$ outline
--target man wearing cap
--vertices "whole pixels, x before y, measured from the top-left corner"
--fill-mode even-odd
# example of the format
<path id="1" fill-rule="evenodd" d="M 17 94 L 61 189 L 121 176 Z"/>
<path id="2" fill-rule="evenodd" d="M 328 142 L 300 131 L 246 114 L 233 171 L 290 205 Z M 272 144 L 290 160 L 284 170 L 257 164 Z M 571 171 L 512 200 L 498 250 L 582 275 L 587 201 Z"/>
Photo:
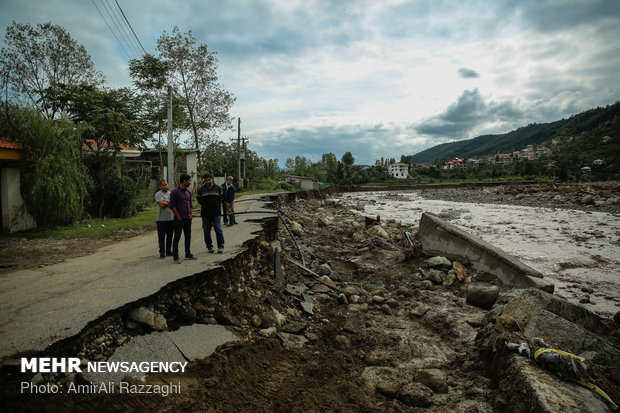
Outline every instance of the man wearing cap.
<path id="1" fill-rule="evenodd" d="M 228 175 L 226 182 L 226 189 L 224 195 L 224 200 L 226 208 L 226 212 L 228 215 L 228 222 L 227 226 L 231 226 L 237 223 L 235 219 L 234 210 L 235 188 L 233 185 L 233 177 Z"/>

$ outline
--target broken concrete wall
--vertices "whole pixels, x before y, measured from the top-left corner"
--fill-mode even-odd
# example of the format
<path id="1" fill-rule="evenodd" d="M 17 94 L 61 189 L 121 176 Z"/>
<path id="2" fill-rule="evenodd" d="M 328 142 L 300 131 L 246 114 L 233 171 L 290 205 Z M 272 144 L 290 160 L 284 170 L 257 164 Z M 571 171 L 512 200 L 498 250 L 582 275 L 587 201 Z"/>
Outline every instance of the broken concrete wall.
<path id="1" fill-rule="evenodd" d="M 497 277 L 505 286 L 520 288 L 537 288 L 553 293 L 554 285 L 550 282 L 543 279 L 543 275 L 538 271 L 522 263 L 514 257 L 485 241 L 468 233 L 430 213 L 424 213 L 420 220 L 418 238 L 422 245 L 424 252 L 431 255 L 440 255 L 469 260 L 479 273 L 487 273 Z"/>

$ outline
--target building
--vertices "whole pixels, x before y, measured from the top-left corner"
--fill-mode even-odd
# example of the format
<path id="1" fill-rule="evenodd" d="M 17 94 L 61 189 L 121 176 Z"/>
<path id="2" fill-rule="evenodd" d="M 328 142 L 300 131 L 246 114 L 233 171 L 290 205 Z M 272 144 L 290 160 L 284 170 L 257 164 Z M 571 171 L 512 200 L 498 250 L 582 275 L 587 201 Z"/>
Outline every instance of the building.
<path id="1" fill-rule="evenodd" d="M 314 179 L 310 177 L 290 175 L 283 175 L 286 182 L 295 186 L 296 188 L 306 190 L 319 189 L 319 183 Z"/>
<path id="2" fill-rule="evenodd" d="M 407 179 L 409 174 L 408 171 L 408 165 L 403 163 L 395 163 L 388 166 L 388 173 L 393 177 L 399 179 Z"/>
<path id="3" fill-rule="evenodd" d="M 19 143 L 4 140 L 0 140 L 0 214 L 2 218 L 2 233 L 10 233 L 37 227 L 34 219 L 28 212 L 24 203 L 20 190 L 20 180 L 21 178 L 20 169 L 22 162 L 26 162 L 22 147 Z"/>

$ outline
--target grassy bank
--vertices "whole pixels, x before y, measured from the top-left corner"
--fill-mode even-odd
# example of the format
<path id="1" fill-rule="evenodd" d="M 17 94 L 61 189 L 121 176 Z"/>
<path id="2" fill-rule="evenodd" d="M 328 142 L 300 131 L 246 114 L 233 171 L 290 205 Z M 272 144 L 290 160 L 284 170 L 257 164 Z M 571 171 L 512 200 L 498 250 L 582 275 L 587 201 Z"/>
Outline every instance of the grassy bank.
<path id="1" fill-rule="evenodd" d="M 3 234 L 0 239 L 9 237 L 35 239 L 41 238 L 62 239 L 73 239 L 77 238 L 94 239 L 98 239 L 115 236 L 123 234 L 128 235 L 150 229 L 156 229 L 156 209 L 153 208 L 139 212 L 136 216 L 128 218 L 118 218 L 90 219 L 81 221 L 72 225 L 59 227 L 47 228 L 41 228 L 10 234 Z"/>

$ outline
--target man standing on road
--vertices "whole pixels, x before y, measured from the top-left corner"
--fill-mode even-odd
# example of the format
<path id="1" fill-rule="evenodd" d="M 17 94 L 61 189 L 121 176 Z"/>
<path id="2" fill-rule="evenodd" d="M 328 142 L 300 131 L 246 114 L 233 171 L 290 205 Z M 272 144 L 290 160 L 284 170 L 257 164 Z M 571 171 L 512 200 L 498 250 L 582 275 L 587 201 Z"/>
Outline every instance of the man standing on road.
<path id="1" fill-rule="evenodd" d="M 179 256 L 178 246 L 182 230 L 184 234 L 185 248 L 185 258 L 191 260 L 197 259 L 191 253 L 191 235 L 192 213 L 193 209 L 192 205 L 191 192 L 187 189 L 191 184 L 191 176 L 183 173 L 180 177 L 180 185 L 171 191 L 169 207 L 175 215 L 174 226 L 173 253 L 175 263 L 181 263 L 182 261 Z"/>
<path id="2" fill-rule="evenodd" d="M 166 180 L 160 180 L 160 190 L 155 195 L 155 201 L 157 205 L 157 228 L 160 259 L 164 259 L 167 256 L 172 256 L 173 254 L 171 249 L 172 243 L 174 212 L 169 208 L 170 200 L 169 186 Z"/>
<path id="3" fill-rule="evenodd" d="M 224 240 L 221 222 L 222 191 L 220 186 L 214 184 L 213 175 L 206 173 L 203 177 L 204 185 L 199 188 L 197 192 L 197 199 L 201 206 L 201 217 L 205 243 L 207 248 L 210 253 L 214 252 L 211 234 L 211 227 L 215 230 L 218 253 L 222 253 L 224 246 Z"/>
<path id="4" fill-rule="evenodd" d="M 226 208 L 226 212 L 228 215 L 228 226 L 231 226 L 237 223 L 235 219 L 234 210 L 235 188 L 233 185 L 233 177 L 228 175 L 226 182 L 226 190 L 224 195 L 224 199 Z"/>
<path id="5" fill-rule="evenodd" d="M 223 221 L 224 225 L 228 224 L 228 215 L 226 207 L 226 203 L 224 199 L 225 198 L 222 198 L 223 216 Z M 224 195 L 225 197 L 226 187 L 227 185 L 225 181 L 221 186 L 222 192 Z"/>

